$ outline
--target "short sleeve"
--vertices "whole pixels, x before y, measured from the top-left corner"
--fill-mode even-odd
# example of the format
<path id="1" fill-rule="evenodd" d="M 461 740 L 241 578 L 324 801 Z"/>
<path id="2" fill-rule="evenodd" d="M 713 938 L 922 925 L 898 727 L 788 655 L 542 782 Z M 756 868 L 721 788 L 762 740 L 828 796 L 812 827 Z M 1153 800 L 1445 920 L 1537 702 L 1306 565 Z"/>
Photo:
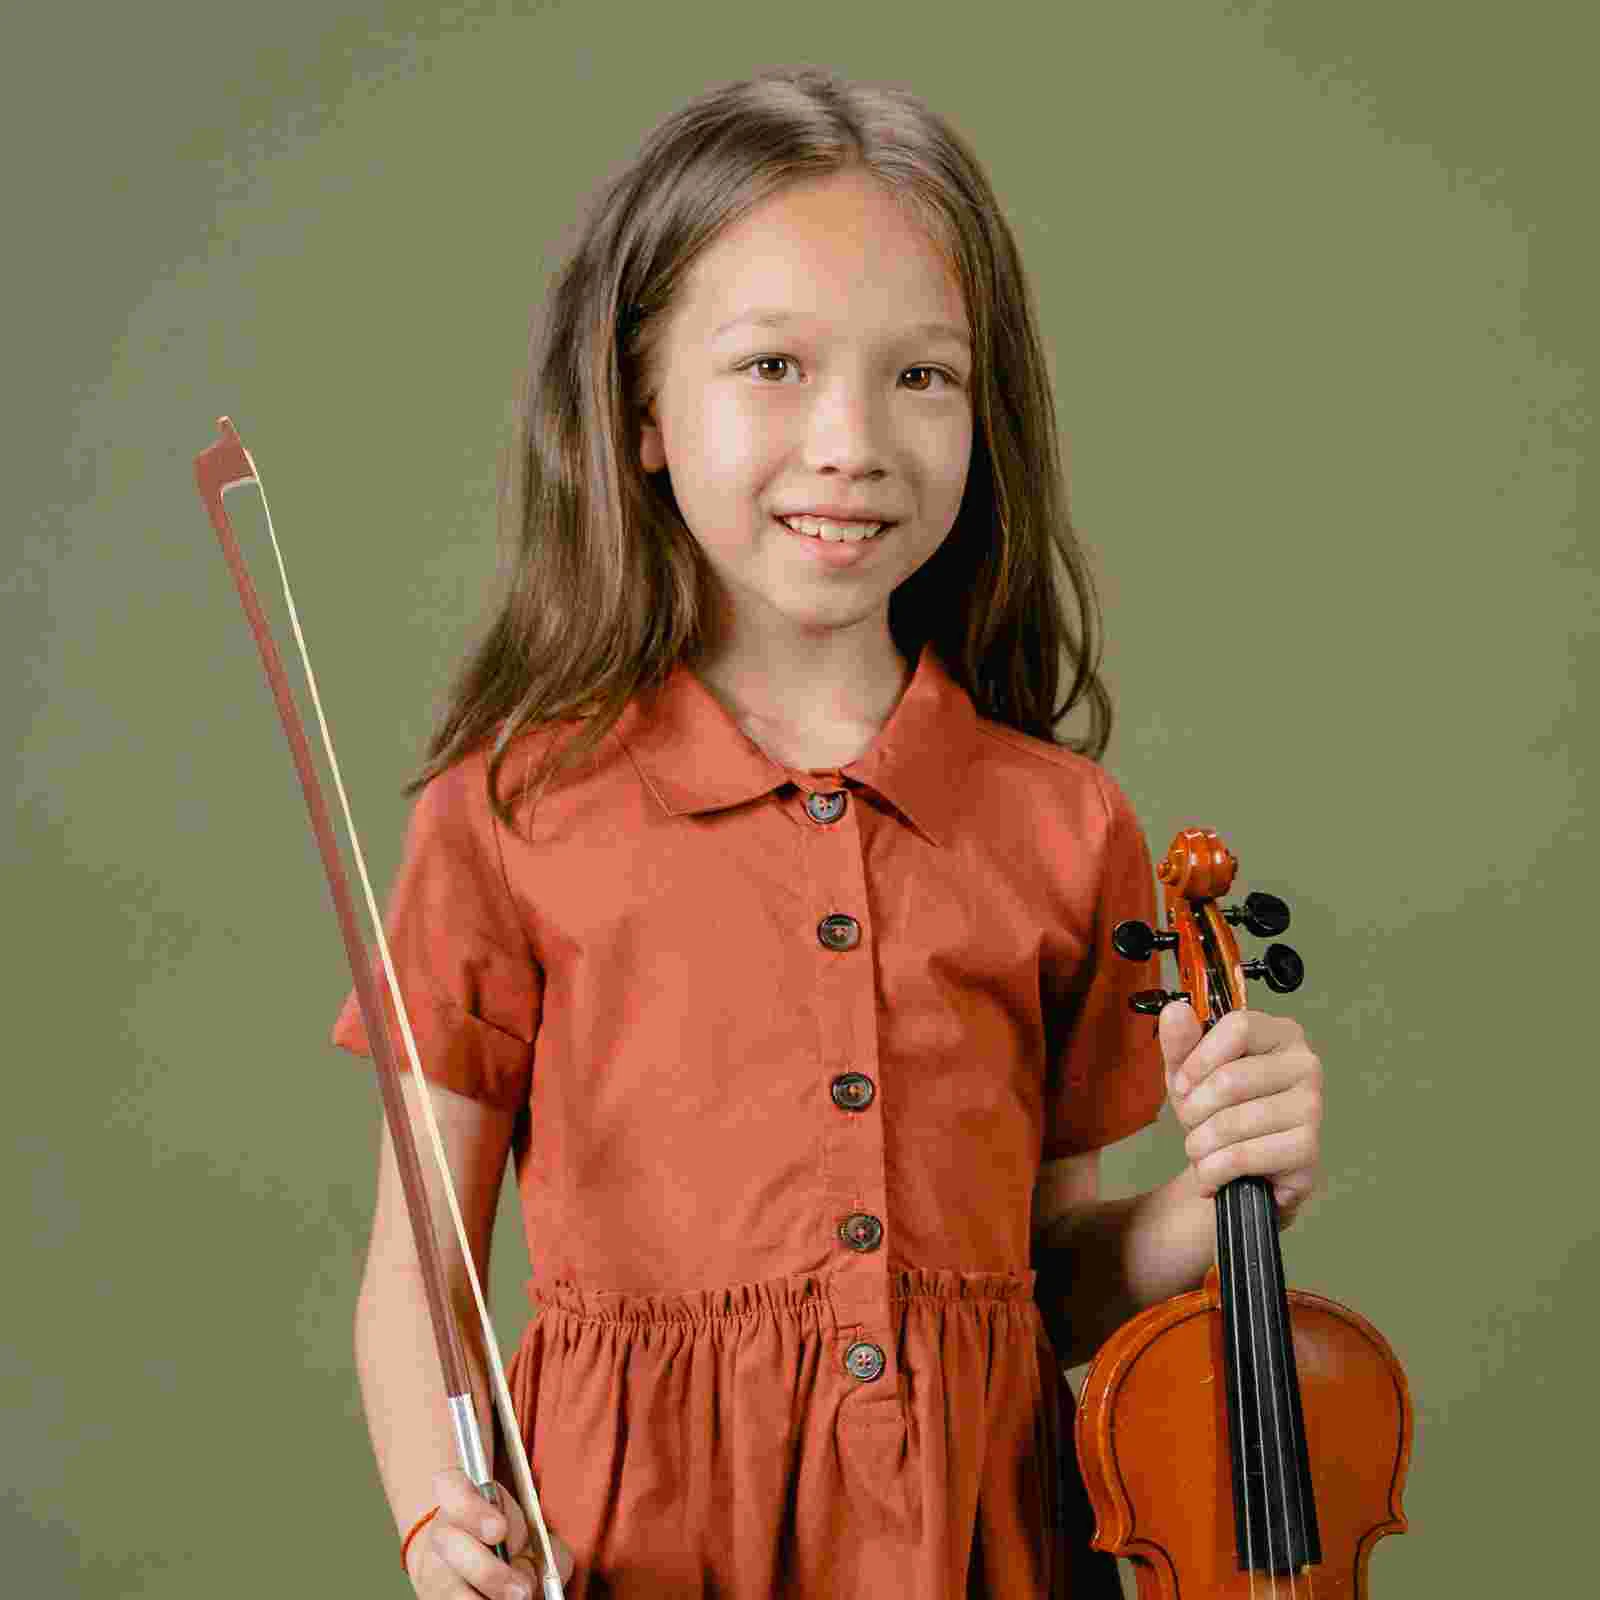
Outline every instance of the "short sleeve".
<path id="1" fill-rule="evenodd" d="M 1127 959 L 1113 949 L 1110 936 L 1117 922 L 1134 917 L 1158 928 L 1152 859 L 1136 817 L 1120 787 L 1102 769 L 1095 769 L 1103 810 L 1098 879 L 1092 918 L 1092 947 L 1077 973 L 1063 975 L 1058 1006 L 1047 1027 L 1049 1062 L 1041 1159 L 1051 1160 L 1100 1149 L 1156 1121 L 1166 1097 L 1165 1073 L 1154 1018 L 1134 1011 L 1129 1002 L 1138 990 L 1160 987 L 1159 956 L 1140 962 Z"/>
<path id="2" fill-rule="evenodd" d="M 484 787 L 485 754 L 465 759 L 430 781 L 418 796 L 410 817 L 401 864 L 389 896 L 385 933 L 425 1077 L 465 1096 L 514 1111 L 528 1100 L 534 1042 L 542 1012 L 543 974 L 533 956 L 504 876 L 493 816 Z M 372 1049 L 356 991 L 352 988 L 331 1032 L 332 1043 L 355 1054 L 371 1057 Z M 368 950 L 398 1063 L 408 1073 L 408 1057 L 376 943 Z"/>

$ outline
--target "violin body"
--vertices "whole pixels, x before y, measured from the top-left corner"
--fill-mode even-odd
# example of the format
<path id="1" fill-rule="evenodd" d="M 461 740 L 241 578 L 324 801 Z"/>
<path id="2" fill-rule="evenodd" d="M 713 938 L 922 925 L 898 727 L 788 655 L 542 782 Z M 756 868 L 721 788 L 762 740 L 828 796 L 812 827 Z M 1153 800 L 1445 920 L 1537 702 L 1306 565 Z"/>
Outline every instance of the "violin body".
<path id="1" fill-rule="evenodd" d="M 1134 1563 L 1140 1600 L 1249 1599 L 1274 1592 L 1267 1579 L 1240 1568 L 1236 1555 L 1223 1358 L 1224 1327 L 1215 1268 L 1201 1289 L 1152 1306 L 1123 1325 L 1097 1352 L 1082 1386 L 1076 1422 L 1079 1463 L 1097 1524 L 1093 1546 Z M 1322 1600 L 1365 1597 L 1369 1554 L 1380 1536 L 1407 1530 L 1400 1499 L 1410 1457 L 1413 1413 L 1406 1375 L 1383 1336 L 1358 1312 L 1315 1293 L 1288 1290 L 1289 1317 L 1321 1534 L 1322 1560 L 1295 1591 Z M 1290 1593 L 1289 1579 L 1277 1579 L 1277 1593 Z"/>
<path id="2" fill-rule="evenodd" d="M 1389 1345 L 1368 1320 L 1331 1298 L 1286 1287 L 1272 1184 L 1246 1175 L 1217 1190 L 1217 1259 L 1198 1290 L 1149 1307 L 1119 1328 L 1096 1353 L 1083 1384 L 1074 1429 L 1080 1470 L 1097 1521 L 1092 1546 L 1134 1563 L 1141 1600 L 1327 1600 L 1365 1597 L 1371 1548 L 1385 1534 L 1407 1531 L 1400 1500 L 1410 1459 L 1413 1413 L 1407 1377 Z M 1143 991 L 1131 998 L 1132 1009 L 1154 1017 L 1175 1000 L 1189 1003 L 1204 1031 L 1246 1005 L 1246 979 L 1262 979 L 1278 994 L 1298 989 L 1305 971 L 1297 951 L 1276 942 L 1257 961 L 1242 961 L 1231 929 L 1240 923 L 1261 937 L 1287 929 L 1290 909 L 1277 896 L 1252 892 L 1242 906 L 1219 906 L 1239 864 L 1214 829 L 1181 828 L 1156 870 L 1164 887 L 1165 929 L 1127 920 L 1114 927 L 1111 944 L 1123 957 L 1145 962 L 1157 949 L 1174 952 L 1184 989 Z"/>

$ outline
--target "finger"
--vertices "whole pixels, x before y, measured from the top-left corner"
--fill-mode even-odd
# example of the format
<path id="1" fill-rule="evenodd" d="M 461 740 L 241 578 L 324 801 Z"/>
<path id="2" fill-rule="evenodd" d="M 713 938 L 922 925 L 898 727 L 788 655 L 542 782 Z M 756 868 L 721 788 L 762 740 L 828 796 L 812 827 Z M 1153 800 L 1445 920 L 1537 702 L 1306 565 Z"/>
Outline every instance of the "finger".
<path id="1" fill-rule="evenodd" d="M 500 1561 L 481 1539 L 453 1521 L 444 1520 L 442 1512 L 429 1526 L 431 1552 L 453 1573 L 470 1587 L 471 1592 L 495 1600 L 530 1600 L 536 1590 L 529 1576 Z"/>
<path id="2" fill-rule="evenodd" d="M 459 1466 L 441 1469 L 433 1477 L 433 1490 L 440 1507 L 440 1514 L 463 1524 L 469 1523 L 483 1510 L 483 1503 L 474 1484 Z"/>
<path id="3" fill-rule="evenodd" d="M 1205 1036 L 1192 1007 L 1185 1001 L 1176 1001 L 1163 1006 L 1158 1019 L 1158 1034 L 1169 1087 L 1173 1084 L 1175 1073 L 1186 1061 Z"/>
<path id="4" fill-rule="evenodd" d="M 1296 1085 L 1287 1091 L 1249 1100 L 1222 1108 L 1191 1127 L 1184 1142 L 1185 1154 L 1196 1163 L 1232 1145 L 1277 1133 L 1301 1129 L 1309 1131 L 1315 1142 L 1320 1122 L 1320 1101 L 1306 1086 Z"/>
<path id="5" fill-rule="evenodd" d="M 1305 1037 L 1297 1021 L 1246 1009 L 1226 1013 L 1192 1049 L 1182 1064 L 1174 1086 L 1179 1093 L 1186 1092 L 1228 1061 L 1283 1049 Z"/>
<path id="6" fill-rule="evenodd" d="M 523 1547 L 526 1536 L 526 1523 L 514 1497 L 503 1485 L 495 1484 L 495 1500 L 491 1503 L 460 1467 L 440 1471 L 434 1478 L 434 1490 L 439 1499 L 441 1516 L 472 1533 L 488 1545 L 504 1540 L 512 1553 Z"/>
<path id="7" fill-rule="evenodd" d="M 1317 1189 L 1320 1169 L 1313 1168 L 1305 1171 L 1280 1176 L 1273 1184 L 1274 1199 L 1278 1209 L 1281 1222 L 1286 1223 L 1292 1220 L 1304 1203 Z"/>
<path id="8" fill-rule="evenodd" d="M 1305 1183 L 1304 1172 L 1316 1163 L 1316 1139 L 1309 1129 L 1295 1128 L 1232 1144 L 1207 1156 L 1193 1166 L 1201 1193 L 1208 1196 L 1236 1178 L 1247 1176 L 1265 1177 L 1299 1189 Z"/>
<path id="9" fill-rule="evenodd" d="M 511 1556 L 511 1567 L 517 1572 L 531 1578 L 533 1592 L 538 1593 L 544 1569 L 543 1545 L 535 1530 L 531 1527 L 516 1496 L 506 1485 L 495 1482 L 494 1486 L 499 1512 L 484 1499 L 479 1532 L 490 1545 L 502 1537 Z M 570 1579 L 575 1568 L 575 1558 L 571 1550 L 552 1529 L 548 1528 L 552 1553 L 563 1585 Z"/>
<path id="10" fill-rule="evenodd" d="M 493 1492 L 492 1500 L 477 1490 L 478 1500 L 475 1514 L 480 1518 L 480 1530 L 487 1543 L 493 1544 L 502 1540 L 513 1555 L 528 1548 L 531 1542 L 529 1525 L 515 1494 L 505 1485 L 496 1482 L 490 1485 Z"/>
<path id="11" fill-rule="evenodd" d="M 533 1580 L 535 1593 L 538 1593 L 543 1569 L 542 1545 L 535 1538 L 530 1549 L 514 1559 L 513 1565 L 518 1571 L 527 1573 Z M 575 1567 L 575 1557 L 572 1551 L 553 1529 L 548 1529 L 552 1551 L 555 1558 L 557 1570 L 563 1586 L 571 1580 Z"/>
<path id="12" fill-rule="evenodd" d="M 1309 1114 L 1320 1115 L 1321 1085 L 1320 1062 L 1307 1050 L 1293 1048 L 1282 1051 L 1242 1057 L 1221 1065 L 1186 1092 L 1173 1089 L 1173 1110 L 1185 1128 L 1196 1128 L 1223 1109 L 1293 1091 L 1303 1091 Z"/>

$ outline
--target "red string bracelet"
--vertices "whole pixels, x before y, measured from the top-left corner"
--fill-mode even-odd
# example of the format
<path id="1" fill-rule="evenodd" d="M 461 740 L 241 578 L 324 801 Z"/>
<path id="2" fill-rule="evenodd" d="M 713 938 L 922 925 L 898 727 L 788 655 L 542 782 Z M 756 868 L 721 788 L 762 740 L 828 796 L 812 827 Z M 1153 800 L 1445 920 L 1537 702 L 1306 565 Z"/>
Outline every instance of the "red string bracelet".
<path id="1" fill-rule="evenodd" d="M 437 1504 L 421 1517 L 413 1526 L 402 1541 L 401 1556 L 402 1569 L 409 1578 L 409 1570 L 406 1564 L 406 1558 L 410 1543 L 423 1526 L 435 1516 L 440 1508 Z"/>

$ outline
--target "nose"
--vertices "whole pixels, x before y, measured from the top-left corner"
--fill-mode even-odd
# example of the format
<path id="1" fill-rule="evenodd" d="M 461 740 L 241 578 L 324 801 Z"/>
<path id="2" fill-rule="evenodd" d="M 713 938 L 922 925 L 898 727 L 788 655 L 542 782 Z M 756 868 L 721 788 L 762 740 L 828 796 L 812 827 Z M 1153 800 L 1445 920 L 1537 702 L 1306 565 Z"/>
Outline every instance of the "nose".
<path id="1" fill-rule="evenodd" d="M 806 465 L 815 470 L 836 470 L 850 477 L 881 476 L 890 416 L 887 396 L 880 397 L 865 383 L 844 378 L 817 387 L 816 397 L 807 413 L 805 427 Z"/>

